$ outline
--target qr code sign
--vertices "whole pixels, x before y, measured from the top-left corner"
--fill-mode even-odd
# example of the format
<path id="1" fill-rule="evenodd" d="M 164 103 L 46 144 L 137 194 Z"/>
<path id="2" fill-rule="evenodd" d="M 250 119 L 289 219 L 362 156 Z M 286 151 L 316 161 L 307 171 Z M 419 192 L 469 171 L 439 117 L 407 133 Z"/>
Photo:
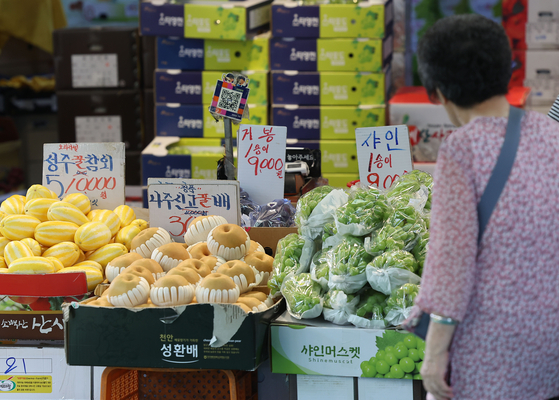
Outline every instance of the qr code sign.
<path id="1" fill-rule="evenodd" d="M 243 93 L 228 89 L 223 87 L 220 94 L 218 103 L 217 107 L 227 111 L 234 112 L 234 113 L 238 112 L 241 101 L 242 95 Z"/>

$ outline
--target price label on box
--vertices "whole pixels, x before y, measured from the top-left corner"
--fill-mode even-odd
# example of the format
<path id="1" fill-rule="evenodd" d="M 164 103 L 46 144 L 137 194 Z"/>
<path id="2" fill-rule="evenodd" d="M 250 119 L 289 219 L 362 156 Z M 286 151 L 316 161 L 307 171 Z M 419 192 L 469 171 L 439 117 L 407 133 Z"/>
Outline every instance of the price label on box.
<path id="1" fill-rule="evenodd" d="M 184 242 L 184 236 L 192 220 L 198 216 L 213 215 L 223 216 L 228 222 L 240 225 L 240 187 L 238 181 L 172 179 L 148 178 L 148 200 L 150 225 L 161 227 L 167 230 L 176 242 Z"/>
<path id="2" fill-rule="evenodd" d="M 255 125 L 241 125 L 237 134 L 238 142 L 238 178 L 242 187 L 257 204 L 265 204 L 273 200 L 284 198 L 284 179 L 287 127 Z"/>
<path id="3" fill-rule="evenodd" d="M 373 186 L 380 189 L 388 189 L 397 178 L 413 169 L 408 129 L 406 125 L 399 125 L 397 126 L 390 126 L 367 128 L 357 128 L 355 131 L 359 170 L 360 182 Z"/>
<path id="4" fill-rule="evenodd" d="M 124 178 L 125 164 L 125 146 L 123 142 L 117 143 L 77 143 L 55 144 L 44 144 L 43 169 L 43 185 L 54 191 L 61 199 L 69 193 L 83 193 L 89 197 L 92 208 L 108 209 L 112 210 L 125 202 L 125 182 Z"/>

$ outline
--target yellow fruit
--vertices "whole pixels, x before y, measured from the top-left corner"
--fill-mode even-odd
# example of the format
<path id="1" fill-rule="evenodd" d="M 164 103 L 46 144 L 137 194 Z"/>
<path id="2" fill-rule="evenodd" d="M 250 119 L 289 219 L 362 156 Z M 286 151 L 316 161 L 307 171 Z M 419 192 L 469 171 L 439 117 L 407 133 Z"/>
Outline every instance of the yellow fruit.
<path id="1" fill-rule="evenodd" d="M 149 223 L 146 221 L 142 219 L 135 219 L 128 225 L 134 225 L 139 227 L 141 231 L 142 230 L 146 229 L 149 227 Z"/>
<path id="2" fill-rule="evenodd" d="M 61 261 L 58 258 L 50 256 L 48 257 L 44 257 L 49 260 L 53 263 L 54 271 L 55 272 L 56 272 L 64 268 L 64 266 Z"/>
<path id="3" fill-rule="evenodd" d="M 105 224 L 100 222 L 90 222 L 83 225 L 75 232 L 74 241 L 83 251 L 88 251 L 95 250 L 109 243 L 112 236 L 111 232 Z"/>
<path id="4" fill-rule="evenodd" d="M 6 214 L 10 215 L 19 214 L 24 214 L 25 196 L 17 195 L 12 195 L 2 202 L 0 206 L 0 210 Z"/>
<path id="5" fill-rule="evenodd" d="M 126 226 L 136 219 L 136 217 L 135 213 L 133 209 L 127 205 L 120 205 L 113 210 L 114 212 L 119 218 L 121 222 L 121 226 Z"/>
<path id="6" fill-rule="evenodd" d="M 33 253 L 34 256 L 41 256 L 43 251 L 42 250 L 41 246 L 35 239 L 29 238 L 25 238 L 21 240 L 21 242 L 27 245 Z"/>
<path id="7" fill-rule="evenodd" d="M 42 222 L 34 217 L 21 214 L 16 215 L 9 215 L 0 221 L 0 233 L 2 236 L 12 240 L 20 240 L 26 238 L 32 238 L 36 227 Z"/>
<path id="8" fill-rule="evenodd" d="M 12 241 L 6 245 L 4 249 L 4 257 L 7 265 L 10 266 L 11 263 L 19 258 L 30 257 L 34 256 L 32 250 L 24 243 L 20 241 Z"/>
<path id="9" fill-rule="evenodd" d="M 64 267 L 68 267 L 75 264 L 79 258 L 80 254 L 80 250 L 77 244 L 73 242 L 62 242 L 54 245 L 45 251 L 42 255 L 44 257 L 54 257 L 60 260 Z"/>
<path id="10" fill-rule="evenodd" d="M 9 273 L 24 274 L 38 274 L 53 273 L 55 270 L 55 268 L 52 261 L 44 257 L 39 257 L 33 256 L 31 257 L 26 257 L 20 258 L 16 260 L 9 264 L 8 271 Z"/>
<path id="11" fill-rule="evenodd" d="M 130 244 L 132 240 L 137 234 L 141 232 L 141 230 L 138 226 L 134 225 L 127 225 L 119 230 L 115 238 L 115 243 L 120 243 L 126 246 L 129 251 L 130 249 Z"/>
<path id="12" fill-rule="evenodd" d="M 94 290 L 97 285 L 103 281 L 103 274 L 97 269 L 93 267 L 81 266 L 71 266 L 73 267 L 68 267 L 61 270 L 56 273 L 60 273 L 83 272 L 86 274 L 87 286 L 88 291 Z"/>
<path id="13" fill-rule="evenodd" d="M 0 269 L 7 269 L 8 267 L 6 262 L 4 258 L 5 257 L 0 256 Z"/>
<path id="14" fill-rule="evenodd" d="M 0 221 L 6 216 L 8 215 L 4 212 L 2 211 L 1 211 L 0 212 Z"/>
<path id="15" fill-rule="evenodd" d="M 51 190 L 44 186 L 42 185 L 36 184 L 31 186 L 30 186 L 26 194 L 26 203 L 33 199 L 44 198 L 57 199 L 57 196 Z"/>
<path id="16" fill-rule="evenodd" d="M 38 199 L 33 199 L 29 201 L 25 204 L 24 211 L 25 215 L 29 215 L 34 217 L 38 219 L 42 222 L 48 221 L 47 213 L 51 205 L 57 202 L 57 199 L 45 198 L 36 198 Z"/>
<path id="17" fill-rule="evenodd" d="M 74 236 L 79 227 L 79 226 L 71 222 L 57 221 L 47 221 L 39 224 L 35 230 L 35 239 L 42 245 L 49 247 L 62 242 L 74 241 Z"/>
<path id="18" fill-rule="evenodd" d="M 85 215 L 89 218 L 87 219 L 93 220 L 93 218 L 94 216 L 104 210 L 98 209 L 94 209 L 96 210 L 92 210 L 88 213 Z"/>
<path id="19" fill-rule="evenodd" d="M 126 246 L 120 243 L 112 243 L 101 247 L 88 256 L 87 260 L 95 261 L 99 263 L 104 269 L 107 264 L 115 258 L 119 256 L 127 254 L 128 250 Z"/>
<path id="20" fill-rule="evenodd" d="M 80 209 L 74 205 L 70 203 L 62 201 L 59 201 L 52 204 L 47 212 L 47 216 L 50 221 L 61 221 L 72 222 L 79 226 L 80 226 L 90 221 Z"/>
<path id="21" fill-rule="evenodd" d="M 68 195 L 64 197 L 62 201 L 68 202 L 72 204 L 78 208 L 86 215 L 91 211 L 91 205 L 90 200 L 85 194 L 79 193 L 68 194 Z"/>
<path id="22" fill-rule="evenodd" d="M 7 238 L 0 236 L 0 256 L 3 256 L 4 254 L 4 249 L 6 245 L 10 242 L 11 242 L 11 240 Z"/>
<path id="23" fill-rule="evenodd" d="M 104 272 L 104 268 L 98 262 L 90 260 L 85 260 L 87 261 L 84 261 L 74 264 L 73 267 L 92 267 L 97 269 L 102 273 Z"/>
<path id="24" fill-rule="evenodd" d="M 96 212 L 91 219 L 92 222 L 100 222 L 105 224 L 109 229 L 111 233 L 111 237 L 117 234 L 120 228 L 121 224 L 120 219 L 117 214 L 110 210 L 95 210 L 99 212 Z"/>

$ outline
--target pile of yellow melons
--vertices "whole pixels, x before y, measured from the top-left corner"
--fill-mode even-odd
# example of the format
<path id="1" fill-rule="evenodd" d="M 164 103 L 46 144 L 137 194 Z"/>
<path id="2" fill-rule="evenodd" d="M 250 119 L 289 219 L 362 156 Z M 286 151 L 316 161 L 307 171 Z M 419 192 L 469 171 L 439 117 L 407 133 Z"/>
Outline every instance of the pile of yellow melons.
<path id="1" fill-rule="evenodd" d="M 132 239 L 149 225 L 145 220 L 137 219 L 133 210 L 128 205 L 121 205 L 113 210 L 91 209 L 90 199 L 85 195 L 80 193 L 69 194 L 60 201 L 54 192 L 42 185 L 33 185 L 27 191 L 26 196 L 14 195 L 6 199 L 0 206 L 0 273 L 29 274 L 40 274 L 82 272 L 86 274 L 88 290 L 92 290 L 105 279 L 105 267 L 114 258 L 128 253 Z"/>

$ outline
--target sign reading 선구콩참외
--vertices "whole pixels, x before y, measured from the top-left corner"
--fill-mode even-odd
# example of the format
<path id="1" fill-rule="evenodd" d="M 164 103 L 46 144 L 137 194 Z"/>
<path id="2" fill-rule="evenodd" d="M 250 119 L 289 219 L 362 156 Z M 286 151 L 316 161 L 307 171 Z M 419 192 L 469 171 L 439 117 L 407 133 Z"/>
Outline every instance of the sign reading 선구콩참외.
<path id="1" fill-rule="evenodd" d="M 121 142 L 113 143 L 84 143 L 44 144 L 43 167 L 43 185 L 55 192 L 60 199 L 70 193 L 83 193 L 89 197 L 92 209 L 108 209 L 112 210 L 125 202 L 125 181 L 124 177 L 125 165 L 125 145 Z"/>
<path id="2" fill-rule="evenodd" d="M 175 178 L 148 178 L 148 200 L 150 225 L 161 227 L 167 230 L 175 241 L 184 243 L 184 236 L 191 221 L 198 216 L 213 215 L 223 216 L 228 222 L 240 225 L 240 204 L 239 200 L 240 192 L 239 182 L 222 180 L 217 181 L 207 180 L 194 180 Z"/>
<path id="3" fill-rule="evenodd" d="M 284 164 L 286 149 L 286 141 L 287 127 L 256 125 L 240 125 L 237 138 L 239 144 L 238 155 L 238 178 L 242 187 L 256 203 L 262 205 L 274 200 L 284 198 Z"/>
<path id="4" fill-rule="evenodd" d="M 400 125 L 398 126 L 391 126 L 364 128 L 357 128 L 355 131 L 359 170 L 360 181 L 367 185 L 376 187 L 380 189 L 388 189 L 397 178 L 413 169 L 408 130 L 406 125 Z"/>

